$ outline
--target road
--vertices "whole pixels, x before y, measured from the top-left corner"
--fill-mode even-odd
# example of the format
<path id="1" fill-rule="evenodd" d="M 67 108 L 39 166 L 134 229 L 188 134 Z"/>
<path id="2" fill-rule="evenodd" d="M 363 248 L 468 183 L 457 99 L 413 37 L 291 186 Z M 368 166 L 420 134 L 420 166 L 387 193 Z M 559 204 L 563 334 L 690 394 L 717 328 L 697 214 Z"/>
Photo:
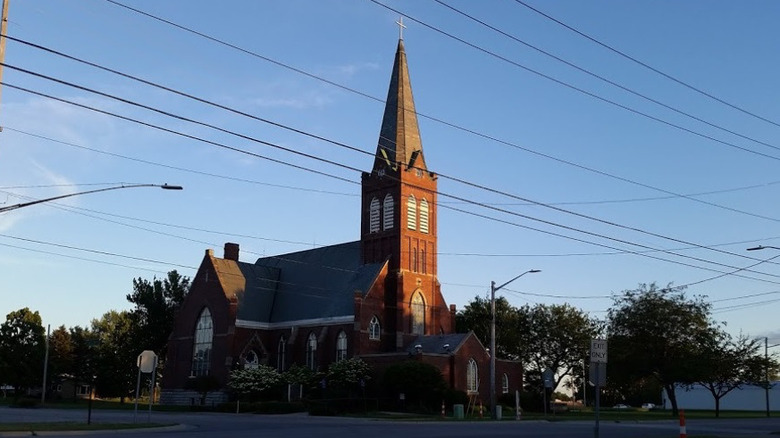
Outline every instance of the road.
<path id="1" fill-rule="evenodd" d="M 178 438 L 195 438 L 219 436 L 277 438 L 399 438 L 435 438 L 488 437 L 494 438 L 541 437 L 594 438 L 594 423 L 581 421 L 548 422 L 544 421 L 461 422 L 449 421 L 396 421 L 333 417 L 310 417 L 306 414 L 268 415 L 210 413 L 181 413 L 151 412 L 151 421 L 158 423 L 176 423 L 181 425 L 173 428 L 122 431 L 129 436 L 146 436 Z M 689 420 L 686 427 L 689 435 L 707 435 L 727 437 L 769 436 L 770 432 L 780 431 L 780 418 L 756 419 Z M 675 420 L 641 422 L 601 422 L 599 438 L 674 438 L 679 436 L 679 425 Z M 86 411 L 54 409 L 17 409 L 0 407 L 0 422 L 82 421 L 86 421 Z M 94 422 L 133 422 L 133 411 L 95 410 L 92 418 Z M 89 432 L 89 436 L 97 438 L 115 436 L 117 431 Z M 147 421 L 148 411 L 139 411 L 138 422 Z M 74 436 L 70 433 L 46 433 L 47 436 Z"/>

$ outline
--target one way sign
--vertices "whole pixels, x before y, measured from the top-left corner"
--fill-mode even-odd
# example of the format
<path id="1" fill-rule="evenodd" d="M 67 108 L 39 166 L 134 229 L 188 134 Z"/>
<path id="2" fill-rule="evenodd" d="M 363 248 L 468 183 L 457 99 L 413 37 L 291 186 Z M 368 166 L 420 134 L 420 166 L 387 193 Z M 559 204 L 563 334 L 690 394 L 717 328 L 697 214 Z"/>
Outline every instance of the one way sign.
<path id="1" fill-rule="evenodd" d="M 590 357 L 591 355 L 591 363 L 607 363 L 607 341 L 603 339 L 592 339 L 591 342 Z"/>

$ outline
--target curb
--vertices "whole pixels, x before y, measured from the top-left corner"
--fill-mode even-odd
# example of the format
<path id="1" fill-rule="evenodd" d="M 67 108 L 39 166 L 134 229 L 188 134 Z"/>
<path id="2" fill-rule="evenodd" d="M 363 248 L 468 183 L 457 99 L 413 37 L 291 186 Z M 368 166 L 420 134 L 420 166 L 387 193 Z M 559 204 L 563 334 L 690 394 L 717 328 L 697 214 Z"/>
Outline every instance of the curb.
<path id="1" fill-rule="evenodd" d="M 179 431 L 196 429 L 196 426 L 181 424 L 168 426 L 128 429 L 110 429 L 88 430 L 70 430 L 48 431 L 18 431 L 0 432 L 0 437 L 14 437 L 37 436 L 60 436 L 64 435 L 69 436 L 87 435 L 104 433 L 121 434 L 148 432 L 158 432 Z"/>

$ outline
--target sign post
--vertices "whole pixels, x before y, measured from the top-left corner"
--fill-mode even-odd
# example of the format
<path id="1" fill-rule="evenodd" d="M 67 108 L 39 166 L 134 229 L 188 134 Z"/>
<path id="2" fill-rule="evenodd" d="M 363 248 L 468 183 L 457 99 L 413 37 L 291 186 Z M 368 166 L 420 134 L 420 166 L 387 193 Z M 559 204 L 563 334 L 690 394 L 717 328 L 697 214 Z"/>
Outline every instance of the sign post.
<path id="1" fill-rule="evenodd" d="M 138 401 L 140 390 L 140 381 L 142 373 L 152 373 L 151 377 L 150 396 L 148 422 L 151 420 L 151 408 L 153 393 L 154 376 L 157 365 L 157 356 L 152 350 L 144 350 L 137 358 L 137 363 L 138 369 L 136 391 L 135 396 L 134 419 L 135 424 L 137 421 Z"/>
<path id="2" fill-rule="evenodd" d="M 600 401 L 600 389 L 601 385 L 605 384 L 606 378 L 607 348 L 607 341 L 603 339 L 592 339 L 590 353 L 591 364 L 590 373 L 590 380 L 595 384 L 595 421 L 594 434 L 595 438 L 599 438 L 599 423 Z"/>

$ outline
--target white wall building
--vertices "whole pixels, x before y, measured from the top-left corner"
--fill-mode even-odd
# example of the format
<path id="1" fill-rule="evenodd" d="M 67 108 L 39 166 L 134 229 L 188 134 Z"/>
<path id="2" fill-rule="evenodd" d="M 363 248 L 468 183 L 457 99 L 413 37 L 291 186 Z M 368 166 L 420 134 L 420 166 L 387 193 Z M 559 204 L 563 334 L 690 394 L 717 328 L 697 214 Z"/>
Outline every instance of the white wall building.
<path id="1" fill-rule="evenodd" d="M 720 410 L 737 410 L 764 411 L 766 407 L 766 393 L 764 388 L 755 386 L 746 385 L 739 389 L 735 389 L 720 399 Z M 675 390 L 679 409 L 694 409 L 715 410 L 715 399 L 709 390 L 700 385 L 695 385 L 691 389 L 679 388 Z M 780 382 L 774 380 L 773 386 L 769 391 L 769 405 L 771 411 L 780 410 Z M 665 393 L 661 395 L 664 400 L 664 407 L 671 408 Z"/>

